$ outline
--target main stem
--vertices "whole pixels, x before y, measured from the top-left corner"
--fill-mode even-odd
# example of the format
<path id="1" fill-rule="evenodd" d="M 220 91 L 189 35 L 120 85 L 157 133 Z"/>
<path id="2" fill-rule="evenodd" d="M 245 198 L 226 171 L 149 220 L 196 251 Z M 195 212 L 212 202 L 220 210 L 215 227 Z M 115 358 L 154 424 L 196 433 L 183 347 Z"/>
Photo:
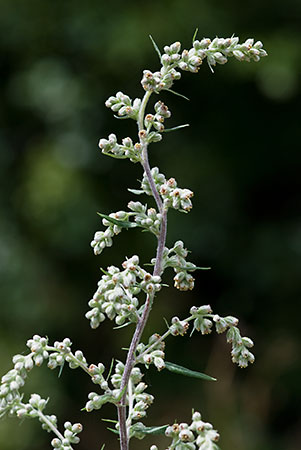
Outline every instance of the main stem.
<path id="1" fill-rule="evenodd" d="M 146 175 L 159 211 L 162 215 L 160 231 L 158 238 L 156 254 L 156 260 L 153 272 L 153 276 L 160 276 L 162 272 L 162 266 L 163 252 L 166 240 L 167 224 L 167 210 L 164 206 L 159 194 L 156 188 L 154 180 L 152 176 L 148 158 L 147 143 L 141 141 L 142 149 L 142 165 Z M 142 316 L 138 320 L 136 327 L 130 346 L 127 357 L 120 387 L 121 391 L 128 385 L 131 372 L 135 364 L 135 352 L 141 338 L 144 329 L 147 322 L 154 298 L 154 294 L 148 294 L 146 300 Z M 126 416 L 126 391 L 117 407 L 118 414 L 120 441 L 120 450 L 129 450 L 129 440 L 127 431 Z M 145 109 L 151 94 L 151 91 L 147 91 L 143 98 L 139 112 L 138 121 L 138 128 L 140 132 L 143 128 Z"/>

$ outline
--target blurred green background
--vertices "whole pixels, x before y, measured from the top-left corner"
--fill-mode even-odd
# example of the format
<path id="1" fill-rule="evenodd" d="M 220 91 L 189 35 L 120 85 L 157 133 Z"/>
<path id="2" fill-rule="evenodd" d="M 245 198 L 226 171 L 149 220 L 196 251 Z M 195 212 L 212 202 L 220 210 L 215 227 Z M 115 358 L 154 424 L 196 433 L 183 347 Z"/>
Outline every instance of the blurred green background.
<path id="1" fill-rule="evenodd" d="M 1 375 L 11 368 L 11 355 L 25 351 L 25 341 L 37 332 L 54 340 L 70 336 L 76 349 L 82 348 L 89 362 L 104 362 L 107 367 L 113 357 L 123 359 L 133 329 L 127 328 L 112 332 L 113 323 L 106 321 L 94 332 L 83 317 L 100 275 L 100 267 L 119 263 L 138 251 L 143 263 L 153 257 L 155 242 L 152 236 L 133 230 L 116 237 L 114 247 L 95 258 L 89 244 L 95 231 L 103 228 L 95 211 L 106 213 L 124 208 L 131 196 L 126 187 L 137 187 L 142 172 L 140 166 L 102 156 L 97 146 L 99 138 L 115 132 L 119 138 L 137 135 L 134 121 L 115 121 L 103 101 L 120 90 L 135 98 L 143 95 L 140 80 L 143 69 L 157 70 L 158 60 L 147 35 L 152 34 L 160 47 L 179 39 L 188 48 L 195 28 L 199 27 L 199 37 L 230 36 L 234 33 L 244 40 L 252 36 L 263 41 L 269 56 L 256 65 L 230 60 L 226 66 L 217 66 L 213 75 L 205 64 L 197 76 L 186 72 L 174 88 L 190 97 L 190 102 L 164 92 L 161 97 L 173 113 L 169 126 L 190 122 L 190 128 L 164 136 L 164 141 L 150 147 L 150 163 L 195 192 L 194 208 L 189 215 L 170 212 L 168 245 L 181 238 L 192 252 L 189 258 L 198 265 L 211 266 L 212 271 L 197 273 L 195 291 L 180 294 L 171 288 L 160 293 L 144 336 L 166 330 L 162 317 L 185 317 L 191 306 L 210 303 L 216 313 L 239 316 L 242 332 L 255 340 L 256 365 L 244 370 L 232 366 L 224 336 L 169 338 L 166 359 L 216 376 L 219 382 L 212 384 L 150 369 L 145 376 L 150 392 L 156 396 L 145 423 L 153 425 L 189 420 L 193 406 L 221 432 L 220 446 L 225 450 L 296 450 L 300 448 L 300 399 L 299 320 L 301 250 L 300 197 L 300 34 L 301 4 L 296 0 L 264 2 L 170 0 L 146 2 L 131 1 L 1 0 L 0 29 L 1 72 L 0 101 L 0 161 L 1 181 L 0 214 L 0 349 Z M 97 413 L 86 414 L 80 411 L 93 387 L 82 372 L 65 369 L 59 381 L 56 373 L 43 368 L 33 370 L 25 390 L 52 397 L 47 411 L 57 413 L 61 420 L 82 421 L 84 428 L 78 450 L 99 449 L 104 441 L 109 449 L 118 448 L 118 443 L 100 418 L 114 418 L 115 410 L 107 406 Z M 0 450 L 37 450 L 50 448 L 50 437 L 33 421 L 7 419 L 0 422 Z M 156 442 L 164 449 L 168 442 L 164 438 L 133 442 L 133 449 L 148 448 Z"/>

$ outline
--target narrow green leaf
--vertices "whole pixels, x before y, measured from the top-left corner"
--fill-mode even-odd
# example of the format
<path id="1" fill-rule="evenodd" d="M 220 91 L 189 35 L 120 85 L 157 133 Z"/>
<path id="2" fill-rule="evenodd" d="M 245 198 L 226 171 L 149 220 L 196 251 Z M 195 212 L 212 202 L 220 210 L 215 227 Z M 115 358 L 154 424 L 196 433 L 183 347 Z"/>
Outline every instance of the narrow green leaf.
<path id="1" fill-rule="evenodd" d="M 114 358 L 112 358 L 112 359 L 109 370 L 106 380 L 107 381 L 109 379 L 113 369 L 114 362 Z"/>
<path id="2" fill-rule="evenodd" d="M 149 35 L 149 37 L 153 45 L 155 50 L 157 53 L 159 57 L 160 62 L 161 60 L 161 53 L 157 45 L 151 35 Z"/>
<path id="3" fill-rule="evenodd" d="M 130 117 L 126 116 L 122 116 L 114 115 L 113 114 L 114 118 L 121 120 L 127 119 Z"/>
<path id="4" fill-rule="evenodd" d="M 117 330 L 125 327 L 131 324 L 133 322 L 127 322 L 119 326 L 113 327 L 114 330 Z"/>
<path id="5" fill-rule="evenodd" d="M 168 330 L 170 327 L 170 326 L 166 318 L 164 316 L 163 319 L 167 327 Z"/>
<path id="6" fill-rule="evenodd" d="M 189 337 L 193 337 L 192 336 L 196 329 L 194 325 L 193 328 L 189 336 Z"/>
<path id="7" fill-rule="evenodd" d="M 118 422 L 117 420 L 109 419 L 102 419 L 104 418 L 100 419 L 105 422 L 115 423 L 119 423 Z"/>
<path id="8" fill-rule="evenodd" d="M 169 425 L 163 425 L 165 426 L 161 426 L 145 427 L 142 431 L 143 433 L 151 435 L 155 435 L 164 434 L 165 432 L 165 431 Z"/>
<path id="9" fill-rule="evenodd" d="M 129 158 L 125 155 L 115 155 L 111 153 L 106 152 L 102 152 L 104 155 L 109 156 L 116 159 L 126 159 Z"/>
<path id="10" fill-rule="evenodd" d="M 128 191 L 134 194 L 139 195 L 144 194 L 144 191 L 143 190 L 133 189 L 128 188 Z"/>
<path id="11" fill-rule="evenodd" d="M 165 360 L 165 367 L 170 371 L 174 373 L 182 375 L 210 381 L 216 381 L 216 378 L 214 378 L 208 375 L 204 374 L 200 372 L 194 371 L 178 365 L 173 363 L 167 362 Z"/>
<path id="12" fill-rule="evenodd" d="M 192 45 L 193 43 L 196 39 L 197 34 L 198 32 L 198 28 L 196 28 L 196 29 L 193 36 L 192 41 Z"/>
<path id="13" fill-rule="evenodd" d="M 190 99 L 182 94 L 179 93 L 173 90 L 169 89 L 164 89 L 167 91 L 174 94 L 175 95 L 176 95 L 183 98 L 188 101 L 190 101 Z"/>
<path id="14" fill-rule="evenodd" d="M 118 220 L 111 217 L 107 215 L 97 212 L 97 214 L 101 217 L 118 226 L 122 228 L 134 228 L 138 226 L 138 224 L 134 222 Z"/>
<path id="15" fill-rule="evenodd" d="M 108 272 L 102 268 L 99 269 L 106 275 L 109 275 L 109 272 Z"/>
<path id="16" fill-rule="evenodd" d="M 210 267 L 199 267 L 197 266 L 192 268 L 188 266 L 183 266 L 185 267 L 181 267 L 181 269 L 186 270 L 192 271 L 197 270 L 209 270 L 212 268 Z"/>
<path id="17" fill-rule="evenodd" d="M 60 367 L 59 374 L 58 373 L 58 378 L 60 378 L 64 367 L 65 361 L 64 362 Z"/>
<path id="18" fill-rule="evenodd" d="M 105 443 L 104 443 L 101 448 L 100 450 L 104 450 L 105 446 Z"/>
<path id="19" fill-rule="evenodd" d="M 119 395 L 116 399 L 117 402 L 119 402 L 122 398 L 127 389 L 127 386 L 125 386 L 122 390 Z"/>
<path id="20" fill-rule="evenodd" d="M 182 124 L 184 125 L 181 125 L 174 127 L 162 130 L 164 131 L 162 132 L 168 132 L 175 131 L 179 129 L 186 128 L 184 127 L 188 127 L 191 125 L 187 124 Z"/>
<path id="21" fill-rule="evenodd" d="M 207 58 L 207 62 L 210 69 L 213 74 L 214 74 L 214 70 L 212 66 L 208 61 L 208 60 Z"/>
<path id="22" fill-rule="evenodd" d="M 118 430 L 107 427 L 107 429 L 114 433 L 115 434 L 119 435 L 119 431 Z"/>

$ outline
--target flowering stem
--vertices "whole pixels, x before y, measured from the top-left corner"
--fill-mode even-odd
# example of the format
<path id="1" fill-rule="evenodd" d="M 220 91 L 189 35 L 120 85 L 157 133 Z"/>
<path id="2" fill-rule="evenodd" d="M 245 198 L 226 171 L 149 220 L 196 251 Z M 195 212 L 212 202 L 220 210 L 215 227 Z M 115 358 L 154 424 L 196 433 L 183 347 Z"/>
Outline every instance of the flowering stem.
<path id="1" fill-rule="evenodd" d="M 159 343 L 165 340 L 171 333 L 172 332 L 170 328 L 161 336 L 161 337 L 148 347 L 139 355 L 139 359 L 140 359 L 151 350 L 156 347 Z M 188 322 L 194 319 L 194 317 L 192 316 L 190 316 L 182 321 L 187 322 Z M 204 317 L 206 317 L 205 315 Z"/>
<path id="2" fill-rule="evenodd" d="M 162 218 L 156 253 L 156 263 L 153 271 L 153 275 L 161 275 L 162 269 L 163 250 L 164 250 L 166 240 L 167 224 L 167 209 L 163 207 L 163 203 L 156 188 L 151 172 L 148 159 L 147 145 L 144 141 L 142 144 L 142 165 L 145 172 L 158 208 L 162 215 Z M 147 322 L 154 298 L 154 294 L 148 294 L 146 300 L 142 316 L 139 319 L 128 352 L 120 388 L 121 391 L 128 385 L 131 372 L 135 364 L 135 352 L 138 345 L 144 329 Z M 126 423 L 126 391 L 117 407 L 118 413 L 120 440 L 120 450 L 128 450 L 129 446 L 129 442 Z M 144 96 L 139 111 L 138 126 L 140 132 L 143 128 L 145 109 L 151 94 L 151 92 L 147 91 Z"/>
<path id="3" fill-rule="evenodd" d="M 71 359 L 83 370 L 91 377 L 93 376 L 89 371 L 88 367 L 71 352 L 69 354 L 68 352 L 68 357 Z M 47 346 L 46 349 L 48 351 L 53 351 L 58 353 L 62 353 L 55 347 Z"/>
<path id="4" fill-rule="evenodd" d="M 40 410 L 36 409 L 36 411 L 41 421 L 45 423 L 51 430 L 59 439 L 64 440 L 64 437 L 59 431 L 53 424 Z"/>

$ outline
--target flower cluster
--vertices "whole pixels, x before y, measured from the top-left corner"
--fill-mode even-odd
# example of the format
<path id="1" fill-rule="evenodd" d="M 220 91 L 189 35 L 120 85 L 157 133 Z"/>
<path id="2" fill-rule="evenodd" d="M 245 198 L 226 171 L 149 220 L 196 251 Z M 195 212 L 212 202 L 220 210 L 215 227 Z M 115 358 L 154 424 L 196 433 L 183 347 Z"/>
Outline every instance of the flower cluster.
<path id="1" fill-rule="evenodd" d="M 100 255 L 104 248 L 112 246 L 113 242 L 112 240 L 113 236 L 118 234 L 122 231 L 121 227 L 111 222 L 104 218 L 102 221 L 103 225 L 108 228 L 104 231 L 97 231 L 95 234 L 93 239 L 90 244 L 94 251 L 94 255 Z M 129 215 L 123 211 L 117 211 L 119 212 L 109 214 L 109 218 L 110 217 L 117 220 L 124 220 L 128 219 Z"/>
<path id="2" fill-rule="evenodd" d="M 183 320 L 182 321 L 177 317 L 176 316 L 172 318 L 171 322 L 172 324 L 169 329 L 171 334 L 175 336 L 181 335 L 182 336 L 186 333 L 189 327 L 189 323 L 187 321 Z"/>
<path id="3" fill-rule="evenodd" d="M 105 319 L 105 314 L 111 320 L 115 319 L 115 322 L 119 325 L 124 324 L 126 320 L 130 322 L 137 322 L 139 316 L 138 305 L 139 303 L 136 295 L 143 291 L 149 294 L 153 294 L 161 289 L 161 278 L 150 274 L 139 266 L 139 257 L 135 255 L 122 263 L 123 271 L 113 265 L 109 267 L 98 283 L 98 288 L 93 297 L 88 303 L 91 308 L 86 314 L 86 318 L 90 320 L 90 324 L 92 328 L 97 328 L 101 322 Z"/>
<path id="4" fill-rule="evenodd" d="M 155 185 L 158 192 L 160 192 L 160 188 L 166 181 L 164 174 L 160 173 L 158 167 L 153 167 L 151 170 L 151 175 L 153 179 Z M 142 182 L 141 180 L 141 191 L 138 190 L 133 192 L 140 194 L 144 193 L 150 196 L 152 196 L 152 192 L 147 175 L 144 171 Z"/>
<path id="5" fill-rule="evenodd" d="M 76 423 L 72 425 L 71 422 L 67 421 L 69 422 L 65 422 L 64 427 L 65 429 L 63 438 L 54 438 L 51 442 L 52 447 L 59 450 L 72 450 L 72 448 L 71 444 L 75 444 L 79 443 L 80 439 L 77 435 L 81 432 L 83 428 L 81 424 L 80 423 Z"/>
<path id="6" fill-rule="evenodd" d="M 146 91 L 152 91 L 158 94 L 162 90 L 171 88 L 175 80 L 179 80 L 181 77 L 181 73 L 177 71 L 177 70 L 173 68 L 169 68 L 167 71 L 163 65 L 161 70 L 153 73 L 149 70 L 143 70 L 143 77 L 141 81 L 142 88 Z"/>
<path id="7" fill-rule="evenodd" d="M 164 130 L 164 123 L 165 119 L 170 117 L 171 113 L 168 108 L 163 102 L 159 101 L 154 105 L 155 113 L 156 114 L 148 114 L 145 116 L 144 123 L 147 130 L 148 132 L 152 126 L 153 127 L 159 132 L 163 132 Z"/>
<path id="8" fill-rule="evenodd" d="M 142 363 L 148 368 L 150 364 L 154 364 L 160 372 L 165 366 L 164 360 L 165 356 L 164 350 L 165 344 L 161 339 L 160 341 L 161 336 L 157 333 L 150 336 L 148 343 L 146 345 L 142 343 L 138 344 L 137 349 L 137 355 L 136 359 L 137 363 Z"/>
<path id="9" fill-rule="evenodd" d="M 131 162 L 137 163 L 141 161 L 141 145 L 138 143 L 134 144 L 131 138 L 127 137 L 122 140 L 122 145 L 118 144 L 116 135 L 112 133 L 108 136 L 108 140 L 103 138 L 99 140 L 99 144 L 98 145 L 101 150 L 103 154 L 119 159 L 124 159 L 129 158 Z"/>
<path id="10" fill-rule="evenodd" d="M 26 355 L 22 355 L 18 354 L 13 357 L 14 368 L 2 377 L 0 388 L 0 416 L 5 414 L 16 415 L 19 417 L 36 417 L 32 410 L 33 402 L 40 397 L 35 393 L 30 402 L 26 406 L 22 402 L 23 395 L 19 391 L 24 385 L 29 372 L 36 366 L 41 366 L 44 360 L 48 360 L 48 367 L 52 369 L 63 365 L 66 361 L 71 369 L 80 367 L 87 371 L 88 364 L 82 352 L 78 350 L 73 354 L 71 351 L 71 340 L 67 338 L 60 342 L 56 341 L 53 346 L 48 345 L 48 338 L 35 335 L 28 340 L 26 345 L 30 349 L 30 353 Z M 41 408 L 43 404 L 44 400 L 38 400 Z"/>
<path id="11" fill-rule="evenodd" d="M 155 185 L 158 192 L 161 195 L 163 202 L 165 208 L 173 208 L 182 212 L 188 212 L 191 210 L 192 206 L 191 198 L 193 197 L 193 193 L 191 190 L 184 188 L 178 188 L 176 180 L 173 178 L 167 179 L 163 174 L 159 173 L 159 169 L 155 167 L 151 169 L 151 173 L 154 180 Z M 146 174 L 145 172 L 143 178 L 141 182 L 141 190 L 130 190 L 138 195 L 146 192 L 147 195 L 152 195 L 151 188 Z"/>
<path id="12" fill-rule="evenodd" d="M 172 442 L 166 450 L 170 450 L 174 449 L 179 450 L 218 450 L 216 443 L 219 439 L 219 434 L 213 427 L 211 423 L 203 421 L 199 412 L 193 412 L 192 417 L 192 421 L 190 425 L 186 423 L 176 423 L 171 426 L 168 426 L 165 432 L 166 436 L 172 439 Z M 158 450 L 157 446 L 153 445 L 149 450 Z"/>
<path id="13" fill-rule="evenodd" d="M 139 202 L 130 201 L 128 204 L 128 208 L 132 211 L 136 213 L 134 221 L 140 226 L 148 230 L 157 236 L 158 236 L 160 229 L 162 217 L 162 214 L 157 212 L 154 208 L 147 209 L 147 205 L 143 205 Z"/>
<path id="14" fill-rule="evenodd" d="M 254 344 L 250 338 L 241 336 L 239 328 L 237 327 L 239 320 L 233 316 L 221 317 L 217 314 L 213 314 L 210 305 L 204 305 L 200 307 L 193 306 L 190 310 L 191 315 L 194 320 L 193 329 L 199 331 L 203 334 L 210 334 L 214 323 L 217 333 L 222 333 L 227 331 L 227 342 L 232 344 L 232 352 L 231 350 L 232 361 L 243 368 L 247 367 L 249 363 L 253 363 L 255 359 L 254 355 L 250 352 L 249 348 L 253 348 Z"/>
<path id="15" fill-rule="evenodd" d="M 53 448 L 64 450 L 73 450 L 71 444 L 78 444 L 80 439 L 77 434 L 81 432 L 83 428 L 82 424 L 78 423 L 73 425 L 69 422 L 64 423 L 65 431 L 63 436 L 57 429 L 57 418 L 54 414 L 50 415 L 45 415 L 43 411 L 49 401 L 44 399 L 38 394 L 31 394 L 28 403 L 22 403 L 22 397 L 19 393 L 12 399 L 7 397 L 13 397 L 12 392 L 18 393 L 16 386 L 9 386 L 10 391 L 5 399 L 10 401 L 3 409 L 3 392 L 5 388 L 5 384 L 8 381 L 14 379 L 9 383 L 17 382 L 18 377 L 13 372 L 17 372 L 16 369 L 10 371 L 7 375 L 2 378 L 2 381 L 0 395 L 1 400 L 0 413 L 1 416 L 7 412 L 11 415 L 16 415 L 19 419 L 28 418 L 34 419 L 37 418 L 42 423 L 42 428 L 50 433 L 52 431 L 59 437 L 52 439 L 51 444 Z M 24 384 L 20 383 L 19 387 Z M 25 370 L 24 367 L 20 370 Z"/>
<path id="16" fill-rule="evenodd" d="M 119 91 L 114 98 L 112 95 L 105 103 L 106 107 L 110 108 L 113 112 L 117 112 L 119 117 L 126 118 L 131 118 L 137 120 L 140 107 L 141 103 L 141 99 L 137 98 L 133 101 L 126 95 Z"/>
<path id="17" fill-rule="evenodd" d="M 177 187 L 177 183 L 174 178 L 170 178 L 163 184 L 161 186 L 159 191 L 164 201 L 164 206 L 168 208 L 171 207 L 182 212 L 189 212 L 192 207 L 191 199 L 194 195 L 192 191 L 188 189 L 182 189 Z"/>
<path id="18" fill-rule="evenodd" d="M 197 268 L 193 263 L 185 261 L 188 254 L 188 250 L 184 247 L 184 243 L 181 241 L 177 241 L 171 249 L 165 248 L 163 254 L 163 268 L 172 267 L 176 274 L 174 278 L 174 286 L 178 289 L 182 291 L 192 290 L 194 286 L 194 278 L 187 272 L 194 272 Z M 154 260 L 151 261 L 154 262 Z"/>
<path id="19" fill-rule="evenodd" d="M 194 41 L 193 48 L 186 54 L 193 54 L 193 53 L 203 59 L 207 56 L 207 61 L 210 66 L 214 66 L 217 64 L 225 64 L 228 60 L 227 58 L 233 56 L 240 61 L 250 62 L 251 60 L 258 62 L 261 57 L 267 56 L 266 51 L 262 49 L 263 45 L 259 40 L 254 45 L 254 39 L 247 39 L 243 44 L 239 44 L 239 37 L 233 37 L 225 39 L 216 37 L 212 42 L 210 39 L 204 39 L 200 41 Z M 190 70 L 183 67 L 180 67 L 184 70 Z"/>
<path id="20" fill-rule="evenodd" d="M 129 407 L 128 423 L 129 421 L 130 425 L 132 420 L 138 420 L 146 416 L 146 410 L 152 403 L 155 398 L 151 395 L 145 392 L 147 385 L 142 381 L 143 375 L 138 367 L 134 367 L 131 372 L 129 383 L 129 388 L 127 392 L 126 399 L 126 403 Z M 119 361 L 115 367 L 115 372 L 111 378 L 112 383 L 115 388 L 119 391 L 121 386 L 122 376 L 124 369 L 124 364 Z"/>
<path id="21" fill-rule="evenodd" d="M 240 61 L 245 61 L 250 62 L 251 60 L 257 62 L 263 57 L 267 56 L 267 52 L 262 48 L 263 44 L 258 40 L 254 45 L 254 39 L 248 39 L 243 43 L 239 45 L 239 38 L 233 37 L 225 39 L 217 37 L 211 41 L 210 39 L 204 37 L 201 41 L 194 40 L 192 48 L 188 50 L 184 49 L 181 53 L 181 42 L 176 42 L 164 48 L 164 52 L 161 56 L 161 70 L 153 73 L 148 70 L 143 70 L 143 77 L 141 83 L 145 91 L 153 91 L 157 94 L 162 90 L 171 88 L 174 80 L 181 79 L 181 73 L 176 69 L 197 73 L 204 59 L 207 57 L 207 61 L 210 67 L 219 64 L 225 64 L 229 58 L 233 56 Z"/>

